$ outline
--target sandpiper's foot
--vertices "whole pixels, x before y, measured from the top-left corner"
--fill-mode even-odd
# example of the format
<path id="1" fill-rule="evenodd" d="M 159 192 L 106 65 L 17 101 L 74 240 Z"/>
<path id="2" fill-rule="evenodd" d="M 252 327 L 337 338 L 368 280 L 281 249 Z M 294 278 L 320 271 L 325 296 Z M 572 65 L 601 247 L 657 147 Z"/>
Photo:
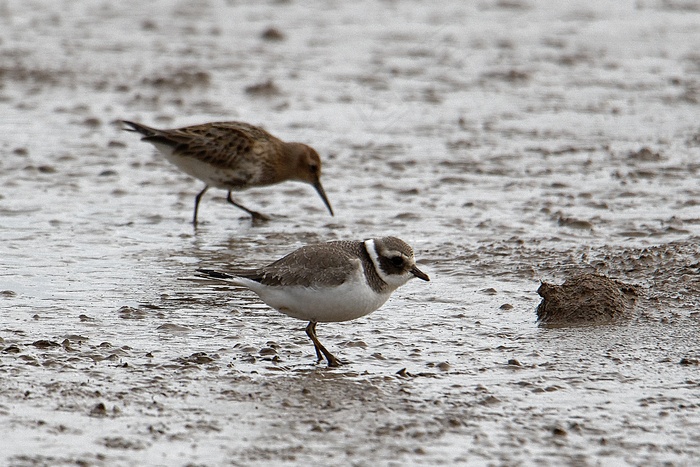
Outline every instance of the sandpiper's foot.
<path id="1" fill-rule="evenodd" d="M 272 219 L 268 216 L 254 211 L 248 211 L 251 215 L 253 223 L 263 223 L 271 220 Z"/>
<path id="2" fill-rule="evenodd" d="M 226 198 L 229 203 L 248 213 L 252 218 L 253 223 L 258 223 L 268 221 L 270 220 L 270 217 L 255 211 L 249 209 L 233 200 L 230 191 L 229 191 Z"/>

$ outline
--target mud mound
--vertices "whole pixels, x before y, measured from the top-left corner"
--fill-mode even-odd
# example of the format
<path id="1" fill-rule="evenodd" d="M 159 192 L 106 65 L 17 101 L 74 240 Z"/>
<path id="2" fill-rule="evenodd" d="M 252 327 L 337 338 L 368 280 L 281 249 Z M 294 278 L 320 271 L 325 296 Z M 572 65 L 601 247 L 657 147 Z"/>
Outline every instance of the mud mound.
<path id="1" fill-rule="evenodd" d="M 537 292 L 543 299 L 536 309 L 539 324 L 564 326 L 571 325 L 592 325 L 609 323 L 629 316 L 634 308 L 637 300 L 638 292 L 637 287 L 600 275 L 585 273 L 568 278 L 561 286 L 543 282 Z"/>

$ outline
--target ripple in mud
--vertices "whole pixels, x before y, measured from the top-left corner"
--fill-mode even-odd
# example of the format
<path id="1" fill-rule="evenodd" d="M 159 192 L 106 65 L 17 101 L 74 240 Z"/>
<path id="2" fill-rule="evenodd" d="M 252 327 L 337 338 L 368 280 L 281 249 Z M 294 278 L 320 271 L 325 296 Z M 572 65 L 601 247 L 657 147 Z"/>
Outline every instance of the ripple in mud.
<path id="1" fill-rule="evenodd" d="M 167 89 L 176 91 L 187 90 L 197 87 L 206 87 L 210 85 L 211 77 L 207 71 L 197 70 L 182 69 L 171 71 L 163 76 L 149 77 L 144 77 L 141 82 L 144 85 L 151 86 L 158 89 Z"/>

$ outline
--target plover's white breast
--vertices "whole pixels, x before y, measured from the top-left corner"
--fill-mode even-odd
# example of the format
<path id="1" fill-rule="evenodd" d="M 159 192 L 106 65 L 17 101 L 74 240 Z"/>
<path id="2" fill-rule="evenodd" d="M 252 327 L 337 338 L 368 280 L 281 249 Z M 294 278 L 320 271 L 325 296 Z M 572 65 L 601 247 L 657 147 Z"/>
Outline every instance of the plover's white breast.
<path id="1" fill-rule="evenodd" d="M 390 290 L 380 293 L 371 289 L 366 280 L 358 259 L 358 266 L 343 284 L 332 286 L 326 286 L 319 284 L 310 286 L 292 285 L 265 285 L 250 279 L 236 277 L 231 282 L 252 289 L 266 304 L 291 317 L 312 322 L 336 322 L 352 320 L 371 313 L 376 310 L 387 301 L 391 294 Z"/>

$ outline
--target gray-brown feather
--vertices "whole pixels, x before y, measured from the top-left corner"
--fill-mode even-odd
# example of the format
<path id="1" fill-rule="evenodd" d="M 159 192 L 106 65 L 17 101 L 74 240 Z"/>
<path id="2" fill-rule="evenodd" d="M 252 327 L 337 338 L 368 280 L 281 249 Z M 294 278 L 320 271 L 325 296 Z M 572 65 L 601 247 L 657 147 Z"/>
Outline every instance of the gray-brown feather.
<path id="1" fill-rule="evenodd" d="M 365 248 L 364 243 L 359 241 L 339 241 L 322 244 L 305 246 L 276 261 L 269 265 L 254 271 L 235 271 L 236 275 L 254 280 L 265 285 L 276 286 L 292 286 L 297 285 L 306 287 L 335 286 L 342 284 L 354 273 L 353 259 L 361 259 L 364 269 L 364 273 L 368 284 L 375 292 L 381 292 L 387 284 L 378 275 Z"/>

